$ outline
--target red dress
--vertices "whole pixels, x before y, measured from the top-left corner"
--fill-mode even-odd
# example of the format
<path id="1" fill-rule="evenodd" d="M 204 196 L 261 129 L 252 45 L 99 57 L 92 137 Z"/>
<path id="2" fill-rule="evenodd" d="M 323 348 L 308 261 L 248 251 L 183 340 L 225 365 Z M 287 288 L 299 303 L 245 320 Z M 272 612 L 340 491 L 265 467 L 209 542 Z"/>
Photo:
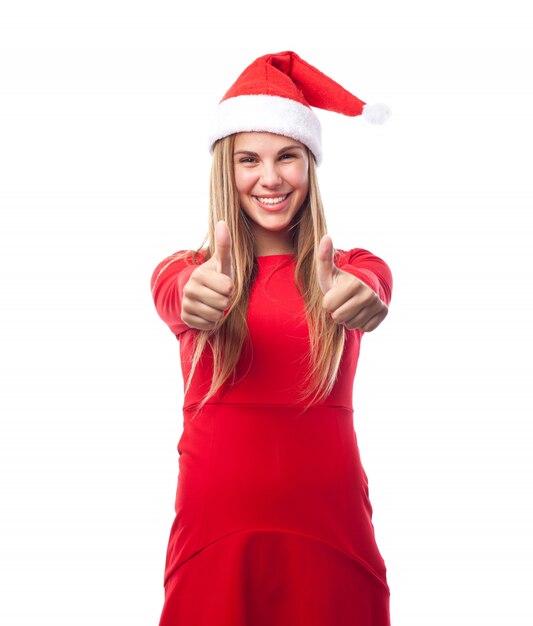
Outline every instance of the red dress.
<path id="1" fill-rule="evenodd" d="M 252 286 L 247 319 L 252 343 L 245 343 L 233 386 L 224 384 L 192 421 L 196 406 L 208 389 L 212 372 L 212 351 L 200 359 L 183 407 L 183 432 L 178 442 L 179 468 L 174 521 L 170 531 L 164 576 L 165 598 L 159 626 L 390 626 L 389 597 L 385 563 L 376 544 L 367 476 L 361 462 L 353 420 L 353 385 L 363 330 L 346 330 L 346 341 L 337 382 L 328 398 L 302 413 L 306 401 L 297 406 L 294 393 L 305 372 L 308 335 L 302 300 L 293 278 L 295 258 L 291 253 L 257 257 L 258 275 Z M 181 366 L 185 383 L 190 372 L 191 330 L 180 318 L 182 291 L 195 267 L 182 260 L 168 264 L 170 256 L 155 268 L 151 282 L 156 311 L 180 341 Z M 336 255 L 335 265 L 361 279 L 388 305 L 391 297 L 392 277 L 388 264 L 368 251 L 358 248 Z M 154 280 L 163 271 L 154 290 Z"/>

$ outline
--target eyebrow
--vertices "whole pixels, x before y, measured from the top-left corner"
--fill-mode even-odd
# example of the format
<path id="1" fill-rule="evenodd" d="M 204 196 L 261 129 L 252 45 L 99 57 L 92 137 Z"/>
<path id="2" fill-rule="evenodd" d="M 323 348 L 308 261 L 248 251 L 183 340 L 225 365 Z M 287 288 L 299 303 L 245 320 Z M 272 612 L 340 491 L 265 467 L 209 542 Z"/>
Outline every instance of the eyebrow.
<path id="1" fill-rule="evenodd" d="M 302 146 L 292 145 L 288 145 L 290 146 L 286 146 L 279 150 L 277 154 L 279 155 L 287 150 L 292 149 L 297 149 L 302 150 Z M 256 152 L 244 150 L 234 151 L 234 155 L 239 154 L 246 154 L 255 156 L 259 156 Z"/>

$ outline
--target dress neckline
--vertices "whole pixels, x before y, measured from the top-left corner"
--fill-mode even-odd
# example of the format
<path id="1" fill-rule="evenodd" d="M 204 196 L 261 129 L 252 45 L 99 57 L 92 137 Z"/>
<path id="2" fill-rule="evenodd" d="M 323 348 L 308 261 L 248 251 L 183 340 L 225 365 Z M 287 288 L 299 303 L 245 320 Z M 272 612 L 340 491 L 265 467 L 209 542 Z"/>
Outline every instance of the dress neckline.
<path id="1" fill-rule="evenodd" d="M 255 257 L 258 259 L 276 258 L 281 257 L 293 257 L 296 255 L 293 253 L 284 253 L 282 254 L 265 255 L 257 256 Z"/>

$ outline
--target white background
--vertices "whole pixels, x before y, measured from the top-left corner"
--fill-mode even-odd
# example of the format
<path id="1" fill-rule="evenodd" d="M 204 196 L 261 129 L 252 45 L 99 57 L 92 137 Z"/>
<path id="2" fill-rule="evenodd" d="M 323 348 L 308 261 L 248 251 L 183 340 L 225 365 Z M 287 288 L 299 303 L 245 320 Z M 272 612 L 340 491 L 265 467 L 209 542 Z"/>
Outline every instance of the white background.
<path id="1" fill-rule="evenodd" d="M 154 309 L 148 282 L 156 263 L 176 250 L 199 246 L 207 232 L 209 156 L 206 146 L 207 117 L 241 71 L 261 54 L 291 49 L 367 102 L 387 101 L 394 114 L 384 127 L 317 110 L 323 126 L 324 160 L 319 175 L 330 235 L 337 248 L 364 247 L 386 260 L 393 271 L 394 289 L 388 319 L 374 332 L 364 336 L 354 391 L 355 423 L 362 459 L 368 475 L 377 542 L 387 565 L 393 626 L 479 626 L 533 623 L 530 604 L 533 514 L 531 496 L 531 308 L 532 114 L 532 22 L 525 2 L 433 3 L 419 1 L 339 4 L 222 2 L 214 10 L 203 2 L 180 8 L 176 2 L 7 2 L 0 11 L 0 134 L 1 410 L 0 623 L 8 625 L 157 625 L 162 606 L 164 557 L 174 510 L 183 387 L 176 340 Z"/>

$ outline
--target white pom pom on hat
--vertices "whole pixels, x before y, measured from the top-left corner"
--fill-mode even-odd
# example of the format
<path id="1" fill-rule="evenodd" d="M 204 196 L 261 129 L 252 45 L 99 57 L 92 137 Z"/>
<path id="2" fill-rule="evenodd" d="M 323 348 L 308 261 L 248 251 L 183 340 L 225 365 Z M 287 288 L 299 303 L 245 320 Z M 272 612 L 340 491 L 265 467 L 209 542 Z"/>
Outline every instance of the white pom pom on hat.
<path id="1" fill-rule="evenodd" d="M 383 124 L 390 117 L 391 113 L 390 107 L 388 105 L 381 103 L 375 103 L 371 104 L 365 104 L 362 113 L 362 117 L 369 122 L 373 124 Z"/>
<path id="2" fill-rule="evenodd" d="M 330 78 L 303 60 L 292 50 L 260 56 L 244 70 L 223 97 L 215 110 L 209 135 L 209 148 L 212 153 L 215 141 L 233 133 L 254 131 L 275 133 L 293 138 L 308 146 L 314 155 L 318 166 L 322 160 L 321 124 L 311 106 L 353 117 L 360 115 L 371 124 L 382 124 L 391 116 L 391 110 L 385 103 L 368 104 L 356 97 Z"/>

